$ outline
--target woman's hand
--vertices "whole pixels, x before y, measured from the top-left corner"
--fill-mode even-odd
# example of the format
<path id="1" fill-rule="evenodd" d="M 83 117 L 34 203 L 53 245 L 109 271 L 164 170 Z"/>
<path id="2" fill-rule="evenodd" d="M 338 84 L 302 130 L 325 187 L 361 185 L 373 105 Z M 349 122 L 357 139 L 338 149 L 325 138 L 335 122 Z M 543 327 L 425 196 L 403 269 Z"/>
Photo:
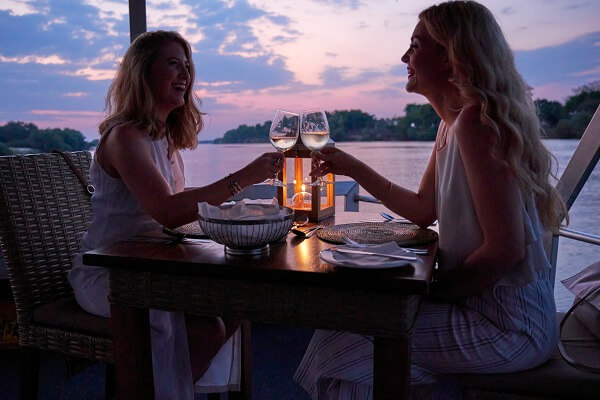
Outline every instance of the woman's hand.
<path id="1" fill-rule="evenodd" d="M 245 178 L 243 184 L 249 184 L 260 183 L 266 179 L 271 178 L 280 171 L 283 166 L 284 158 L 283 153 L 275 152 L 268 152 L 270 153 L 265 153 L 258 157 L 243 168 L 240 172 Z"/>
<path id="2" fill-rule="evenodd" d="M 316 178 L 330 173 L 340 175 L 350 176 L 353 169 L 357 164 L 357 159 L 345 152 L 335 147 L 326 147 L 319 151 L 314 153 L 313 156 L 322 162 L 318 166 L 314 166 L 310 173 L 311 176 Z"/>

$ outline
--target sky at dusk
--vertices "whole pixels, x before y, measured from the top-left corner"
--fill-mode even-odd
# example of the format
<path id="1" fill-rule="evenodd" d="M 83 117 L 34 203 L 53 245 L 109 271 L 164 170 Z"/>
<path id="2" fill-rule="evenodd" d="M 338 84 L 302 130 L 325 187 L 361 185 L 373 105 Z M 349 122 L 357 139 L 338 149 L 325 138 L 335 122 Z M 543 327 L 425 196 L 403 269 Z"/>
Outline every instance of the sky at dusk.
<path id="1" fill-rule="evenodd" d="M 199 139 L 214 139 L 243 123 L 251 125 L 272 119 L 276 109 L 298 110 L 319 107 L 329 110 L 361 109 L 379 118 L 401 116 L 407 103 L 425 103 L 424 97 L 405 93 L 406 67 L 400 59 L 407 47 L 420 10 L 437 2 L 418 0 L 147 0 L 147 29 L 177 30 L 192 44 L 197 74 L 194 88 L 201 99 L 206 124 Z M 89 141 L 98 137 L 97 127 L 104 115 L 104 99 L 119 62 L 129 43 L 128 0 L 0 0 L 0 124 L 10 121 L 32 122 L 40 126 L 79 129 Z M 577 87 L 600 79 L 600 0 L 482 0 L 484 4 L 494 13 L 515 53 L 517 67 L 534 91 L 534 97 L 563 101 Z"/>

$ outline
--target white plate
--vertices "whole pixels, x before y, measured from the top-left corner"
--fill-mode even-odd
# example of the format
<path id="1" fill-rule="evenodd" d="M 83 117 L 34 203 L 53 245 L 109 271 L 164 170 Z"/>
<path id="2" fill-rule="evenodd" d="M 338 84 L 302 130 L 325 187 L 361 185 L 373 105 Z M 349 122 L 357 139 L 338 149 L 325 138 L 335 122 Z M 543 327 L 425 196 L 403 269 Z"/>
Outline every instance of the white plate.
<path id="1" fill-rule="evenodd" d="M 320 258 L 324 261 L 333 265 L 341 267 L 359 269 L 371 270 L 395 268 L 411 264 L 413 261 L 394 259 L 387 258 L 382 256 L 374 256 L 362 255 L 356 258 L 356 261 L 353 259 L 341 261 L 334 258 L 334 255 L 331 249 L 326 249 L 321 251 Z M 367 266 L 362 262 L 366 261 L 370 264 Z"/>

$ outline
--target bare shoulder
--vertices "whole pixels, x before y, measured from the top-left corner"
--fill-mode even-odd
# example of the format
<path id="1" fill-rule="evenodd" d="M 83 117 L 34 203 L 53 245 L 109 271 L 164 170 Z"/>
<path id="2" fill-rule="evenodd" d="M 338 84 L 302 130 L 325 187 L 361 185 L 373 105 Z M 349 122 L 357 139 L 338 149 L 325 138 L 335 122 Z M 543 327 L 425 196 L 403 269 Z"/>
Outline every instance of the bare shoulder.
<path id="1" fill-rule="evenodd" d="M 150 148 L 148 140 L 148 134 L 132 124 L 127 123 L 114 127 L 108 134 L 109 136 L 105 138 L 101 150 L 97 155 L 100 164 L 108 174 L 114 177 L 121 177 L 119 171 L 123 168 L 127 168 L 131 163 L 135 163 L 141 157 L 150 156 Z"/>
<path id="2" fill-rule="evenodd" d="M 147 142 L 148 137 L 148 133 L 131 123 L 127 123 L 114 127 L 107 140 L 110 144 L 110 147 L 126 148 L 139 146 L 143 142 Z"/>
<path id="3" fill-rule="evenodd" d="M 472 151 L 481 154 L 489 153 L 496 139 L 496 135 L 491 127 L 483 123 L 480 118 L 481 108 L 479 104 L 472 104 L 464 107 L 459 114 L 454 124 L 455 126 L 454 133 L 458 141 L 459 146 L 465 151 Z"/>

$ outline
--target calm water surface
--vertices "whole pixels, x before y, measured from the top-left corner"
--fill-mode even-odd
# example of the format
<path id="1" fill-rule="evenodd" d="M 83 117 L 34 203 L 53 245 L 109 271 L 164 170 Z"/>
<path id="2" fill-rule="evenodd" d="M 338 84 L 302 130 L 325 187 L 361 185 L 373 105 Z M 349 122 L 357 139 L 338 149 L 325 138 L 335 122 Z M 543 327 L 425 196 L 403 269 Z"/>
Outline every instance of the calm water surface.
<path id="1" fill-rule="evenodd" d="M 393 181 L 410 189 L 416 190 L 432 150 L 433 142 L 350 142 L 335 145 L 366 162 L 373 168 Z M 223 177 L 239 169 L 263 152 L 273 151 L 271 144 L 200 144 L 196 150 L 183 153 L 186 169 L 186 186 L 203 186 Z M 600 259 L 600 247 L 577 242 L 571 239 L 561 238 L 559 244 L 557 277 L 555 291 L 556 304 L 559 310 L 566 310 L 572 301 L 572 295 L 561 285 L 560 280 L 569 277 L 588 265 Z M 570 211 L 571 222 L 570 228 L 600 236 L 600 173 L 597 168 L 592 174 Z M 577 145 L 577 140 L 547 140 L 546 145 L 558 159 L 560 177 Z M 360 211 L 377 212 L 385 209 L 383 205 L 360 203 Z M 337 180 L 348 180 L 349 178 L 338 176 Z M 361 194 L 367 194 L 361 187 Z"/>

